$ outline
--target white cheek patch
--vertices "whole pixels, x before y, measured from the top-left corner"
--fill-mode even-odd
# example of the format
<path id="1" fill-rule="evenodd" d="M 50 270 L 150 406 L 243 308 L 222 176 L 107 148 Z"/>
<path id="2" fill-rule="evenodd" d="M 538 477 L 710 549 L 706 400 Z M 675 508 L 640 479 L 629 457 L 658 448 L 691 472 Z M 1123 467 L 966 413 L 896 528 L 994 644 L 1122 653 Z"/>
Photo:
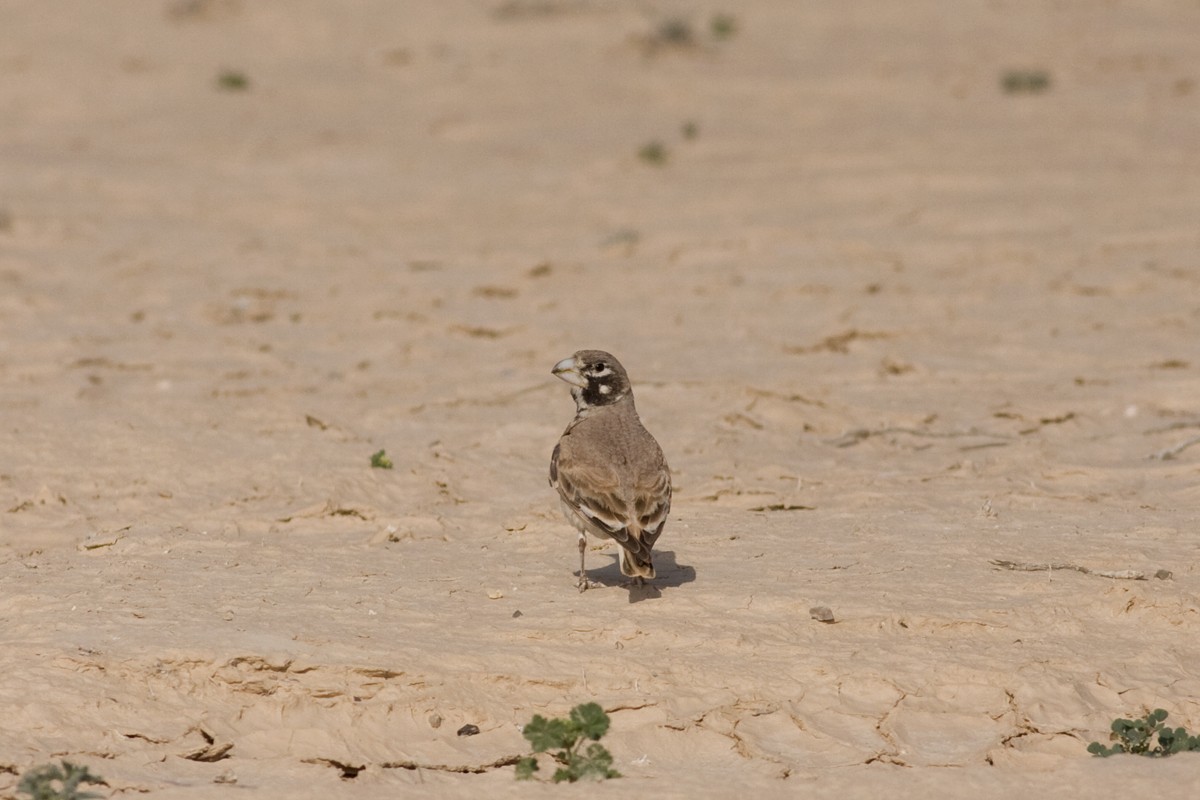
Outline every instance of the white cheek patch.
<path id="1" fill-rule="evenodd" d="M 612 387 L 606 384 L 601 384 L 598 388 L 600 394 L 605 395 L 610 394 L 612 390 Z"/>

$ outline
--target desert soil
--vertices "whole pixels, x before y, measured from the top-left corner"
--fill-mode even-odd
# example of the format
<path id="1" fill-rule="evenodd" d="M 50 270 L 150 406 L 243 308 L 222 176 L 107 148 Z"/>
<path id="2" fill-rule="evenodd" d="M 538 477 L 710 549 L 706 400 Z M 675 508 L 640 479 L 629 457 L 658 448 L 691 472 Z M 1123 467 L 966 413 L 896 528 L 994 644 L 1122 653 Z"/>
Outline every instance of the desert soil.
<path id="1" fill-rule="evenodd" d="M 622 0 L 480 0 L 418 3 L 215 0 L 8 0 L 0 11 L 0 797 L 13 795 L 25 770 L 66 757 L 106 778 L 103 796 L 221 797 L 832 796 L 1094 796 L 1123 787 L 1197 795 L 1200 757 L 1096 759 L 1085 752 L 1114 719 L 1162 706 L 1174 724 L 1200 729 L 1200 529 L 1200 260 L 1200 7 L 1194 2 L 741 2 L 718 5 Z M 677 493 L 650 589 L 622 587 L 611 545 L 590 552 L 592 591 L 575 591 L 576 540 L 545 480 L 549 453 L 574 407 L 550 366 L 579 347 L 610 349 L 630 370 L 641 415 L 671 461 Z M 527 749 L 519 726 L 595 700 L 611 715 L 607 745 L 623 778 L 583 789 L 516 783 L 511 761 Z M 717 13 L 733 17 L 732 35 L 713 34 Z M 395 466 L 371 468 L 380 449 Z"/>

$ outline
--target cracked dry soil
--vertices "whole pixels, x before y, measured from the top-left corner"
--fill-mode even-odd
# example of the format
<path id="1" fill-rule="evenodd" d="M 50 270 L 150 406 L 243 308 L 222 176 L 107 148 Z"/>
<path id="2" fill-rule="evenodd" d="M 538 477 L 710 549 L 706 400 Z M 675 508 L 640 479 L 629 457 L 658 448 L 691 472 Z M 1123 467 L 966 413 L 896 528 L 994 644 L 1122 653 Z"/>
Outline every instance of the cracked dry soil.
<path id="1" fill-rule="evenodd" d="M 1069 4 L 740 1 L 734 35 L 713 39 L 698 8 L 687 40 L 654 39 L 666 10 L 639 1 L 356 3 L 60 0 L 50 15 L 38 3 L 7 4 L 0 39 L 0 796 L 11 796 L 24 770 L 60 758 L 86 763 L 113 797 L 524 797 L 547 790 L 512 780 L 524 722 L 595 700 L 612 715 L 606 744 L 625 778 L 586 791 L 659 797 L 1099 796 L 1125 790 L 1200 795 L 1195 759 L 1092 759 L 1084 750 L 1115 718 L 1162 706 L 1175 724 L 1200 730 L 1200 591 L 1195 510 L 1200 502 L 1200 275 L 1198 271 L 1200 10 L 1194 2 Z M 629 368 L 642 417 L 665 449 L 677 491 L 649 589 L 622 589 L 610 548 L 589 555 L 591 591 L 575 592 L 575 540 L 545 482 L 550 451 L 573 409 L 550 365 L 580 347 L 608 348 Z M 1052 76 L 1041 92 L 1006 93 L 1001 75 L 1021 66 Z M 649 165 L 636 152 L 653 139 L 666 159 Z M 217 80 L 230 69 L 248 78 L 238 92 Z"/>

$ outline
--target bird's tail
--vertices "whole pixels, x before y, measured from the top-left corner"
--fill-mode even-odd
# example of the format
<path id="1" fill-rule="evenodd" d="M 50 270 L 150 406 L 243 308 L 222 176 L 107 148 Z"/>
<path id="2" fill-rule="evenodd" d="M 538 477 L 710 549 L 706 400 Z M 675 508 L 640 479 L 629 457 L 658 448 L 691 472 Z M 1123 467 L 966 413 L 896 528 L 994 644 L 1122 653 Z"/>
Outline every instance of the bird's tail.
<path id="1" fill-rule="evenodd" d="M 628 577 L 635 577 L 652 579 L 656 577 L 649 549 L 642 553 L 635 553 L 623 547 L 619 547 L 619 563 L 622 574 Z"/>

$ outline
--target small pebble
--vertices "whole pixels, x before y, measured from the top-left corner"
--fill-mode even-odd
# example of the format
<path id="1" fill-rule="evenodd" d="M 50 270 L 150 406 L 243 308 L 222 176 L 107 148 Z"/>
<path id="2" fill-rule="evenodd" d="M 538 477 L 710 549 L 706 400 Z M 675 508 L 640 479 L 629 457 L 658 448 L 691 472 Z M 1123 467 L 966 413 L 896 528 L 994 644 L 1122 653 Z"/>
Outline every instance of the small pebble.
<path id="1" fill-rule="evenodd" d="M 518 609 L 513 612 L 512 617 L 513 619 L 519 618 L 523 616 L 523 613 Z"/>
<path id="2" fill-rule="evenodd" d="M 472 736 L 480 733 L 479 727 L 473 724 L 466 724 L 458 729 L 457 734 L 459 736 Z"/>
<path id="3" fill-rule="evenodd" d="M 825 623 L 833 623 L 836 621 L 833 613 L 830 608 L 823 606 L 816 606 L 809 609 L 809 612 L 812 619 Z"/>
<path id="4" fill-rule="evenodd" d="M 428 722 L 432 728 L 436 729 L 439 728 L 443 721 L 443 718 L 439 714 L 433 713 L 428 718 Z"/>
<path id="5" fill-rule="evenodd" d="M 1173 573 L 1169 570 L 1165 569 L 1160 569 L 1155 572 L 1154 576 L 1156 579 L 1165 580 L 1171 579 L 1173 577 Z"/>

